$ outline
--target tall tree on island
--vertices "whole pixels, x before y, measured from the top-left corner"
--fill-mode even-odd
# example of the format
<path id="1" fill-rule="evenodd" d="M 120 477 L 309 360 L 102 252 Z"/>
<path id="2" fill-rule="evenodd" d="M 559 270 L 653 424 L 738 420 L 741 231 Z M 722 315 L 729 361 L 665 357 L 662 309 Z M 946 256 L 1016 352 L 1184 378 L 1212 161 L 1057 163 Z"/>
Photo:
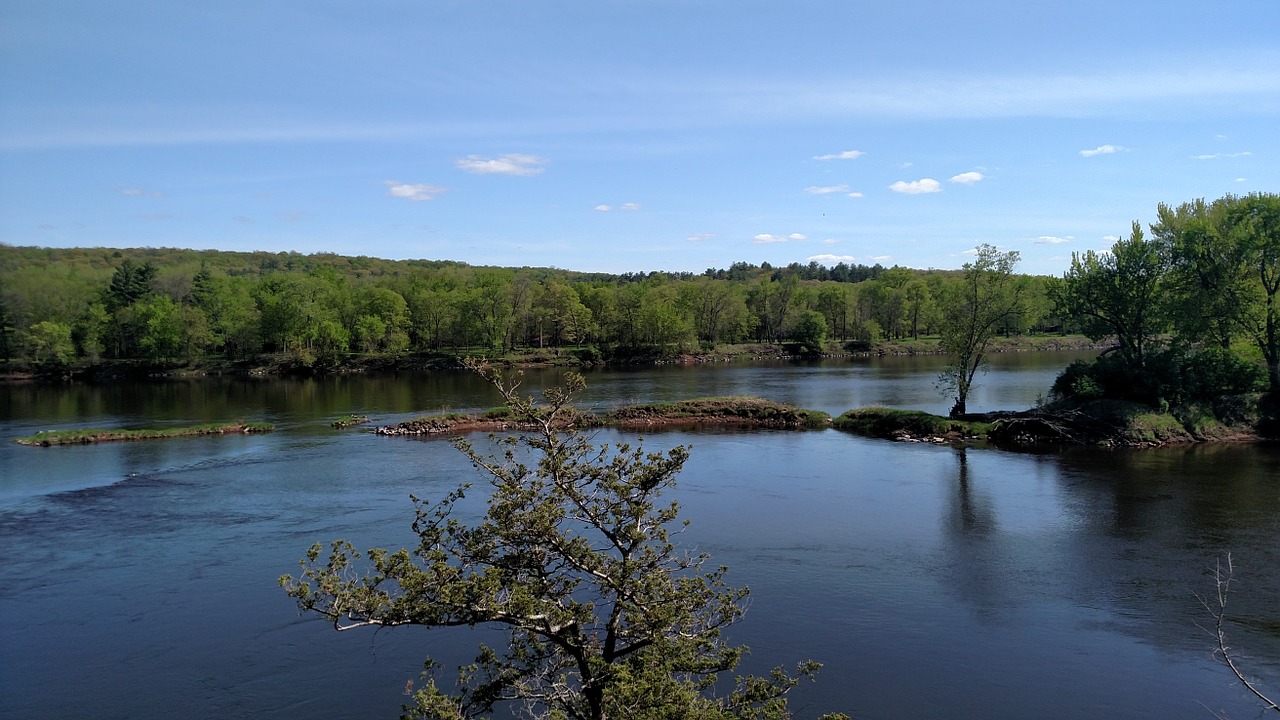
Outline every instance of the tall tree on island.
<path id="1" fill-rule="evenodd" d="M 944 291 L 940 344 L 948 359 L 948 364 L 939 377 L 938 385 L 943 392 L 956 398 L 950 413 L 953 418 L 967 413 L 967 400 L 978 372 L 985 366 L 987 349 L 991 340 L 1010 318 L 1022 312 L 1025 304 L 1025 282 L 1013 273 L 1020 256 L 1017 251 L 1000 252 L 994 245 L 984 244 L 976 248 L 976 259 L 963 265 L 961 278 L 947 286 Z"/>
<path id="2" fill-rule="evenodd" d="M 1060 282 L 1051 285 L 1050 294 L 1059 313 L 1079 322 L 1085 335 L 1095 341 L 1115 336 L 1121 354 L 1129 367 L 1139 371 L 1145 366 L 1148 347 L 1169 325 L 1165 299 L 1167 269 L 1157 243 L 1145 239 L 1140 223 L 1134 221 L 1129 238 L 1117 241 L 1108 253 L 1096 253 L 1090 250 L 1082 254 L 1073 253 L 1071 266 Z"/>

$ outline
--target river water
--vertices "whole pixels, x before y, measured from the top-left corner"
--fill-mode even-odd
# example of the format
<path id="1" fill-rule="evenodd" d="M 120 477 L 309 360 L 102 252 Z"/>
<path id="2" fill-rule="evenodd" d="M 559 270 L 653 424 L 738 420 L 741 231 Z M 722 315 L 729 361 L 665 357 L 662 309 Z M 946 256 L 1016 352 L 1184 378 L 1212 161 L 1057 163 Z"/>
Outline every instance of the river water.
<path id="1" fill-rule="evenodd" d="M 1280 450 L 1270 445 L 1214 445 L 1155 450 L 1024 454 L 867 440 L 835 431 L 681 431 L 646 436 L 646 448 L 694 447 L 675 494 L 692 526 L 679 539 L 730 567 L 729 581 L 752 588 L 750 611 L 729 637 L 752 647 L 745 669 L 755 671 L 812 658 L 826 664 L 817 682 L 797 689 L 792 701 L 803 717 L 838 709 L 859 718 L 1213 718 L 1213 710 L 1238 719 L 1260 716 L 1259 707 L 1212 656 L 1212 639 L 1200 628 L 1213 621 L 1195 597 L 1215 589 L 1205 569 L 1230 552 L 1236 564 L 1227 629 L 1239 660 L 1265 688 L 1280 693 Z M 357 411 L 385 424 L 433 411 L 496 406 L 493 390 L 466 374 L 266 380 L 217 378 L 103 386 L 0 386 L 0 716 L 15 718 L 396 717 L 406 682 L 417 678 L 424 657 L 462 662 L 484 632 L 409 629 L 342 633 L 299 613 L 275 583 L 313 542 L 345 537 L 360 547 L 412 544 L 410 492 L 431 499 L 476 476 L 462 456 L 442 440 L 387 438 L 326 426 L 336 415 Z M 751 394 L 830 412 L 876 404 L 944 412 L 950 405 L 932 388 L 939 360 L 926 357 L 814 363 L 667 367 L 591 372 L 581 404 L 593 407 L 710 395 Z M 275 434 L 28 449 L 6 441 L 46 428 L 151 426 L 238 418 L 275 422 Z M 1071 354 L 1000 355 L 969 404 L 972 410 L 1033 405 Z M 531 392 L 558 379 L 559 370 L 526 373 Z M 635 441 L 634 435 L 601 430 L 600 441 Z"/>

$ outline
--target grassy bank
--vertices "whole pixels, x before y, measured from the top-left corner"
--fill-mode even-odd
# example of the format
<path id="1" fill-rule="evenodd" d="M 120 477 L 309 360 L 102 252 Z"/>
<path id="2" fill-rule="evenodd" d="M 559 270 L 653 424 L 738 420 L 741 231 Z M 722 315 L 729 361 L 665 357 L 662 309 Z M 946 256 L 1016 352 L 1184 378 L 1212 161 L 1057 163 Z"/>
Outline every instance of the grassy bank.
<path id="1" fill-rule="evenodd" d="M 831 421 L 827 414 L 755 397 L 738 396 L 700 398 L 677 402 L 631 405 L 598 415 L 578 412 L 567 413 L 564 423 L 582 427 L 658 428 L 663 427 L 710 425 L 773 428 L 807 428 L 827 426 Z M 512 422 L 505 407 L 476 414 L 450 413 L 421 417 L 390 426 L 376 427 L 373 432 L 382 435 L 432 435 L 490 431 L 522 430 L 524 426 Z"/>
<path id="2" fill-rule="evenodd" d="M 141 440 L 239 433 L 261 433 L 274 431 L 274 426 L 269 423 L 236 423 L 219 423 L 159 429 L 82 429 L 51 431 L 44 431 L 28 437 L 16 439 L 15 442 L 22 445 L 48 447 L 58 445 L 76 445 L 103 442 Z"/>

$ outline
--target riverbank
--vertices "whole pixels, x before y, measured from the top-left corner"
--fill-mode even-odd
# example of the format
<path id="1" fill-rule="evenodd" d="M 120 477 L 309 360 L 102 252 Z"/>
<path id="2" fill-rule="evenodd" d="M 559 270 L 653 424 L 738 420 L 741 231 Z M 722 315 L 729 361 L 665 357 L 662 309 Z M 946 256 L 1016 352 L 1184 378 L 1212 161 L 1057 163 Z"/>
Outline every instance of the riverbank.
<path id="1" fill-rule="evenodd" d="M 242 360 L 211 358 L 189 361 L 109 360 L 49 368 L 19 361 L 0 362 L 0 382 L 83 382 L 106 383 L 130 380 L 217 376 L 282 377 L 309 375 L 414 373 L 461 369 L 464 357 L 480 357 L 491 364 L 507 367 L 576 367 L 735 363 L 940 354 L 937 337 L 912 340 L 896 340 L 873 343 L 829 343 L 822 353 L 807 353 L 794 344 L 750 343 L 717 346 L 710 349 L 654 349 L 629 352 L 620 350 L 604 351 L 593 347 L 524 349 L 503 353 L 489 353 L 475 347 L 454 352 L 414 353 L 394 356 L 380 355 L 348 355 L 336 362 L 308 364 L 289 354 L 266 355 Z M 989 354 L 1093 349 L 1101 345 L 1079 335 L 1022 335 L 994 339 Z"/>

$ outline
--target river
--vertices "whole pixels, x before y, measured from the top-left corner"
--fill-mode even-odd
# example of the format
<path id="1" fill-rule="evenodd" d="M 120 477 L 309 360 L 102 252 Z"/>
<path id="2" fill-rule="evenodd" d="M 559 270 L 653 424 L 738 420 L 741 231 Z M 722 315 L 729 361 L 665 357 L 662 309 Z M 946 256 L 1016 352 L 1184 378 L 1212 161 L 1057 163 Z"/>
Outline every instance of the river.
<path id="1" fill-rule="evenodd" d="M 744 669 L 755 671 L 812 658 L 825 663 L 817 682 L 796 689 L 792 704 L 803 717 L 838 709 L 859 718 L 1213 718 L 1213 710 L 1237 719 L 1259 716 L 1259 706 L 1212 655 L 1211 618 L 1195 597 L 1215 589 L 1205 569 L 1230 552 L 1236 564 L 1227 630 L 1241 664 L 1280 695 L 1280 449 L 1272 445 L 1214 445 L 1151 450 L 1087 450 L 1032 454 L 867 440 L 835 431 L 660 431 L 643 439 L 650 450 L 686 443 L 694 448 L 675 494 L 692 526 L 679 539 L 730 567 L 729 581 L 752 588 L 750 611 L 728 634 L 753 648 Z M 397 717 L 406 681 L 417 678 L 425 656 L 461 662 L 485 632 L 408 629 L 342 633 L 299 613 L 274 580 L 291 571 L 310 543 L 345 537 L 361 548 L 412 543 L 410 492 L 431 499 L 476 476 L 464 458 L 443 440 L 377 437 L 360 430 L 333 431 L 327 421 L 352 411 L 386 424 L 429 412 L 486 408 L 498 404 L 494 390 L 464 373 L 285 380 L 214 378 L 96 386 L 0 385 L 0 704 L 5 718 Z M 939 359 L 918 357 L 773 364 L 655 367 L 590 372 L 581 404 L 592 407 L 710 395 L 751 394 L 834 413 L 873 403 L 943 412 L 951 405 L 932 387 Z M 42 429 L 148 426 L 241 418 L 274 422 L 276 433 L 34 449 L 7 441 Z M 999 355 L 969 403 L 972 410 L 1028 407 L 1045 391 L 1070 354 Z M 538 369 L 523 377 L 530 392 L 556 381 L 562 371 Z M 635 435 L 604 430 L 600 441 L 635 441 Z"/>

